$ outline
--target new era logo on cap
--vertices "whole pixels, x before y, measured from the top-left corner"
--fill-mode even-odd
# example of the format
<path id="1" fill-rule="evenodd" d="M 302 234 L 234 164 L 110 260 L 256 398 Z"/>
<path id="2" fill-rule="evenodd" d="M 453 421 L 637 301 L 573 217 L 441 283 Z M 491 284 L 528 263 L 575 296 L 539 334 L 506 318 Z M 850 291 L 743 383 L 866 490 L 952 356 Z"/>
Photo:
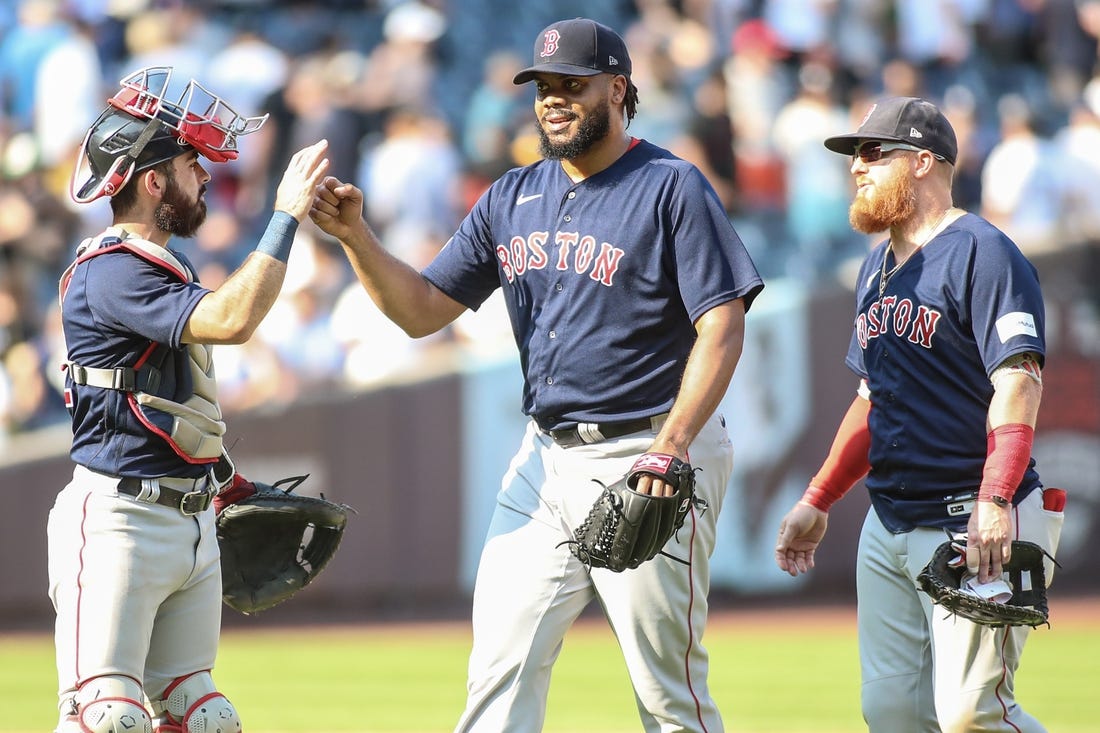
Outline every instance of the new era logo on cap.
<path id="1" fill-rule="evenodd" d="M 602 73 L 610 73 L 629 76 L 631 72 L 631 62 L 623 39 L 609 27 L 588 19 L 577 18 L 556 22 L 543 30 L 536 39 L 534 51 L 534 65 L 517 73 L 513 80 L 515 84 L 523 84 L 533 79 L 536 73 L 548 73 L 579 76 L 590 76 Z"/>

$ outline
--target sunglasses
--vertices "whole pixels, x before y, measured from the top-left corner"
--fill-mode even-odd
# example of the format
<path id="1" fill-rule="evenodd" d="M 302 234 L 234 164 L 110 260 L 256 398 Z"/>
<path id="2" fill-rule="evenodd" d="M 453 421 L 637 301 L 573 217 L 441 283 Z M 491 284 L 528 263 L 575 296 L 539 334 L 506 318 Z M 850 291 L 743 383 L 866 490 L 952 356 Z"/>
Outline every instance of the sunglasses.
<path id="1" fill-rule="evenodd" d="M 898 143 L 875 141 L 867 141 L 857 147 L 853 156 L 853 160 L 857 157 L 864 163 L 871 163 L 879 161 L 888 153 L 900 150 L 919 152 L 926 149 L 903 143 Z M 932 153 L 939 160 L 946 160 L 942 156 Z"/>

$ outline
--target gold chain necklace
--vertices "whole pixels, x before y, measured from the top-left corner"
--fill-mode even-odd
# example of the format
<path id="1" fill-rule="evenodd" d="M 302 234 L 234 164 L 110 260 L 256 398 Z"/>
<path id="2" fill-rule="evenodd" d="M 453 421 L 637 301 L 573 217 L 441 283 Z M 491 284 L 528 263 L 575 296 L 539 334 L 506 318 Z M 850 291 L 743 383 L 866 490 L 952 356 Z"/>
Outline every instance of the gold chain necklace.
<path id="1" fill-rule="evenodd" d="M 887 271 L 887 260 L 889 255 L 892 251 L 892 238 L 884 253 L 879 284 L 879 299 L 883 297 L 886 286 L 889 280 L 903 265 L 936 236 L 947 215 L 954 207 L 948 207 L 943 213 L 932 229 L 928 236 L 922 241 L 906 259 L 896 263 L 892 268 Z"/>

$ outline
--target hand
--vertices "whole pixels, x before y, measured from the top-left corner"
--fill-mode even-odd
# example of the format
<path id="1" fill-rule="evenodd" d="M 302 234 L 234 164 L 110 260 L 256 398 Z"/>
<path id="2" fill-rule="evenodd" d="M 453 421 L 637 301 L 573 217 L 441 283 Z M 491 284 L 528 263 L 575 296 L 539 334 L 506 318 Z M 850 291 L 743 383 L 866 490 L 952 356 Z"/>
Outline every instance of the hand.
<path id="1" fill-rule="evenodd" d="M 300 223 L 310 210 L 315 189 L 328 167 L 329 160 L 323 157 L 328 147 L 328 140 L 322 140 L 299 151 L 292 157 L 285 171 L 276 193 L 274 209 L 289 213 Z"/>
<path id="2" fill-rule="evenodd" d="M 345 243 L 357 228 L 366 228 L 362 218 L 364 199 L 362 191 L 352 184 L 344 183 L 333 177 L 327 177 L 315 188 L 312 206 L 309 213 L 311 219 L 321 230 Z"/>
<path id="3" fill-rule="evenodd" d="M 776 561 L 779 568 L 794 577 L 807 572 L 814 567 L 814 552 L 827 531 L 828 514 L 800 501 L 786 514 L 780 525 L 775 553 Z"/>
<path id="4" fill-rule="evenodd" d="M 967 572 L 977 575 L 979 583 L 986 583 L 1000 578 L 1003 572 L 1003 564 L 1010 560 L 1013 534 L 1011 505 L 1002 507 L 992 501 L 981 500 L 976 501 L 968 523 L 966 553 Z"/>
<path id="5" fill-rule="evenodd" d="M 232 480 L 229 485 L 222 489 L 213 499 L 213 504 L 216 514 L 220 514 L 227 506 L 241 501 L 256 493 L 256 488 L 254 484 L 246 479 L 238 473 L 235 473 Z"/>

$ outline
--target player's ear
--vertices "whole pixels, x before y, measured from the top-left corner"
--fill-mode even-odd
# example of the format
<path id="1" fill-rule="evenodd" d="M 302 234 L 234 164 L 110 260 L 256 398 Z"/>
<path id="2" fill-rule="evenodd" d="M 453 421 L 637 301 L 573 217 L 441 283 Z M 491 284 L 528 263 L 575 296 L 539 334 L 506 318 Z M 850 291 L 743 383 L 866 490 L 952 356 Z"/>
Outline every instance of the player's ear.
<path id="1" fill-rule="evenodd" d="M 156 168 L 152 168 L 140 173 L 137 182 L 148 195 L 155 197 L 159 197 L 163 195 L 165 187 L 165 176 Z"/>
<path id="2" fill-rule="evenodd" d="M 611 101 L 616 104 L 620 104 L 624 103 L 629 85 L 629 80 L 624 75 L 614 75 L 611 80 Z"/>
<path id="3" fill-rule="evenodd" d="M 936 168 L 937 159 L 935 158 L 934 154 L 929 151 L 923 150 L 916 154 L 917 165 L 913 175 L 919 178 L 930 175 Z"/>

